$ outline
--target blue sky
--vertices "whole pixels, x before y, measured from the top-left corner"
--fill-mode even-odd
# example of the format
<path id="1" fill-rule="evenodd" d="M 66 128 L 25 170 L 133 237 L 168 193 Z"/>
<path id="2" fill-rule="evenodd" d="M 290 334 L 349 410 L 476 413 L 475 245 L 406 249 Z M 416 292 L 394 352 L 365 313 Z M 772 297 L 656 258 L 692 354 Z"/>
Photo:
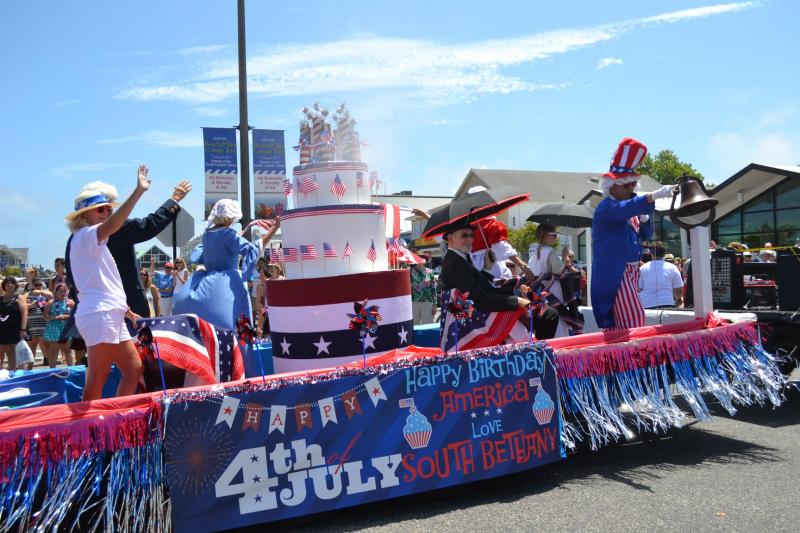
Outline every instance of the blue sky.
<path id="1" fill-rule="evenodd" d="M 800 8 L 790 0 L 720 3 L 686 0 L 668 2 L 406 1 L 339 1 L 283 3 L 251 0 L 247 4 L 247 24 L 250 124 L 261 128 L 286 129 L 287 145 L 295 144 L 301 107 L 316 101 L 331 109 L 344 100 L 358 121 L 361 137 L 371 143 L 362 156 L 387 181 L 389 192 L 410 188 L 417 194 L 452 194 L 470 167 L 593 172 L 605 171 L 614 145 L 624 136 L 638 137 L 654 152 L 669 147 L 717 184 L 752 161 L 779 164 L 800 164 L 800 115 L 796 29 Z M 190 179 L 196 187 L 184 205 L 197 219 L 202 215 L 203 165 L 201 127 L 238 124 L 235 0 L 107 2 L 4 1 L 3 7 L 2 85 L 0 143 L 0 197 L 6 209 L 0 232 L 0 244 L 31 247 L 31 262 L 48 265 L 62 253 L 67 234 L 63 221 L 80 186 L 97 178 L 115 184 L 124 196 L 133 188 L 137 163 L 149 165 L 154 185 L 135 210 L 141 216 L 160 205 L 180 179 Z M 287 151 L 288 167 L 297 163 L 296 152 Z"/>

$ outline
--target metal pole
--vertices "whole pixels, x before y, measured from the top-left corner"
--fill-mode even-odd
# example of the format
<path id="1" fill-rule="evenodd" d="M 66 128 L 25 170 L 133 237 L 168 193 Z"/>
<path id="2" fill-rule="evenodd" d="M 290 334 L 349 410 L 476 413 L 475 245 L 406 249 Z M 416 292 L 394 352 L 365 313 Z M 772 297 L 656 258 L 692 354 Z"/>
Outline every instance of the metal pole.
<path id="1" fill-rule="evenodd" d="M 177 255 L 177 220 L 173 220 L 172 225 L 172 249 L 173 263 L 175 262 L 178 256 Z"/>
<path id="2" fill-rule="evenodd" d="M 238 127 L 240 135 L 240 166 L 241 206 L 243 217 L 241 222 L 244 227 L 252 220 L 251 215 L 250 175 L 249 162 L 249 131 L 247 97 L 246 46 L 245 27 L 245 0 L 237 0 L 238 10 L 238 56 L 239 78 L 239 98 L 240 118 Z M 249 239 L 249 234 L 244 236 Z"/>
<path id="3" fill-rule="evenodd" d="M 708 226 L 699 226 L 689 230 L 691 245 L 691 264 L 693 287 L 694 310 L 696 318 L 705 319 L 713 310 L 713 303 L 711 271 L 711 258 L 709 249 L 710 239 L 710 234 Z"/>

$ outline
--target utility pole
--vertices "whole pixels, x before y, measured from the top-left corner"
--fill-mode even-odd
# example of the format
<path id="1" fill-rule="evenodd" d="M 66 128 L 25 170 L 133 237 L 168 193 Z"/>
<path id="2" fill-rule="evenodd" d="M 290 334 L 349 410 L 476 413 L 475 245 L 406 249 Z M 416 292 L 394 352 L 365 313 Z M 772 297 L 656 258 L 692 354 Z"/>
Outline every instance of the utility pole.
<path id="1" fill-rule="evenodd" d="M 238 57 L 239 79 L 239 102 L 240 118 L 238 127 L 240 135 L 240 174 L 242 221 L 243 227 L 251 221 L 251 205 L 249 154 L 249 131 L 247 97 L 246 45 L 245 26 L 245 0 L 237 0 L 238 6 Z M 249 234 L 244 237 L 249 238 Z"/>

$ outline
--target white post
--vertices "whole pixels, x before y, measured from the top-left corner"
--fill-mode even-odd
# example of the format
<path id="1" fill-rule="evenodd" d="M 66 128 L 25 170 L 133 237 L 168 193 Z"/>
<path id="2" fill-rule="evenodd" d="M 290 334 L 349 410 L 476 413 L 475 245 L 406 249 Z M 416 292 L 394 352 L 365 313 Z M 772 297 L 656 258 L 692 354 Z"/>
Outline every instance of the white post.
<path id="1" fill-rule="evenodd" d="M 592 258 L 593 251 L 592 250 L 592 236 L 591 227 L 587 227 L 585 231 L 586 250 L 587 280 L 587 300 L 585 304 L 587 306 L 591 306 L 591 280 Z"/>
<path id="2" fill-rule="evenodd" d="M 681 253 L 681 257 L 686 258 L 689 256 L 688 235 L 687 231 L 681 228 L 680 231 Z"/>
<path id="3" fill-rule="evenodd" d="M 693 293 L 695 316 L 704 320 L 713 310 L 711 271 L 711 260 L 709 248 L 710 242 L 710 234 L 708 226 L 694 227 L 689 232 L 691 239 L 691 267 L 693 283 Z"/>

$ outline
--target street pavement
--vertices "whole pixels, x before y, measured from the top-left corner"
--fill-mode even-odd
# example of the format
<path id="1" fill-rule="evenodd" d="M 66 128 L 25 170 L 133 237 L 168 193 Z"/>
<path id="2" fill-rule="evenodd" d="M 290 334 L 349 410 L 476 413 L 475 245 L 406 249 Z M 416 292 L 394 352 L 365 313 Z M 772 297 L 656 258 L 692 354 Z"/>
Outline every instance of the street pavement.
<path id="1" fill-rule="evenodd" d="M 714 419 L 709 422 L 695 422 L 661 437 L 614 445 L 595 451 L 585 448 L 569 455 L 565 461 L 518 474 L 457 487 L 275 524 L 269 529 L 305 531 L 394 531 L 411 532 L 479 531 L 800 531 L 797 504 L 800 490 L 800 389 L 789 389 L 786 404 L 777 409 L 755 407 L 743 409 L 733 418 L 721 409 L 713 409 Z M 792 377 L 797 388 L 800 375 L 796 370 Z"/>

